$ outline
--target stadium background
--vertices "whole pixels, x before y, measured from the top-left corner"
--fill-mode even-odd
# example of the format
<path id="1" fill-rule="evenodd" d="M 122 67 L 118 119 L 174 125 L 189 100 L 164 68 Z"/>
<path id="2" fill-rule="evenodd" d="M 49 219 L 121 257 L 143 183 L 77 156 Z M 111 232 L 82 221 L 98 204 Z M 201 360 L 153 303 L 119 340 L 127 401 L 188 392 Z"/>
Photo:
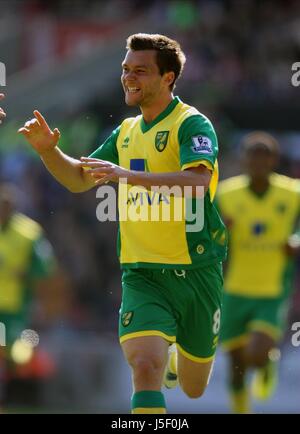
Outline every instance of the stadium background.
<path id="1" fill-rule="evenodd" d="M 0 61 L 6 65 L 7 85 L 0 90 L 7 94 L 2 104 L 8 116 L 1 128 L 0 141 L 0 181 L 12 181 L 19 189 L 19 209 L 41 223 L 53 246 L 61 268 L 47 289 L 39 296 L 33 326 L 40 336 L 39 350 L 44 354 L 44 362 L 51 369 L 44 369 L 42 376 L 26 373 L 11 385 L 10 402 L 12 410 L 62 412 L 128 412 L 131 382 L 118 345 L 117 322 L 120 297 L 120 272 L 115 250 L 117 223 L 98 223 L 95 214 L 97 203 L 94 190 L 79 196 L 69 193 L 53 180 L 16 130 L 31 116 L 35 107 L 45 115 L 51 127 L 57 126 L 62 132 L 61 148 L 72 156 L 86 155 L 105 139 L 124 117 L 138 112 L 125 106 L 119 79 L 126 37 L 135 32 L 162 33 L 179 40 L 187 56 L 187 63 L 183 79 L 178 83 L 175 93 L 207 115 L 213 121 L 219 137 L 221 174 L 222 179 L 240 172 L 238 143 L 242 134 L 253 129 L 265 129 L 275 134 L 282 146 L 280 172 L 300 179 L 300 88 L 291 85 L 292 64 L 300 60 L 300 3 L 296 1 L 214 0 L 151 0 L 118 0 L 104 1 L 54 0 L 50 3 L 36 0 L 0 0 Z M 257 412 L 300 412 L 299 395 L 300 384 L 299 349 L 292 346 L 289 328 L 282 349 L 281 378 L 278 391 L 270 403 L 254 406 Z M 219 351 L 214 374 L 206 395 L 198 401 L 190 401 L 178 390 L 165 393 L 170 412 L 228 412 L 224 355 Z M 300 320 L 300 272 L 294 281 L 296 289 L 289 317 L 290 324 Z"/>

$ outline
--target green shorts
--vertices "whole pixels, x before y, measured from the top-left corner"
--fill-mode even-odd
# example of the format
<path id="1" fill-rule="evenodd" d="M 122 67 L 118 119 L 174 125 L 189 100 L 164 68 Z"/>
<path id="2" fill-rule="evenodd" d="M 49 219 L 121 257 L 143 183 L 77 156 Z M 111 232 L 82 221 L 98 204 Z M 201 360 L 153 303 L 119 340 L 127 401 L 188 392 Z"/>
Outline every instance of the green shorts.
<path id="1" fill-rule="evenodd" d="M 284 328 L 288 307 L 288 299 L 278 298 L 273 299 L 269 298 L 253 298 L 240 296 L 229 294 L 225 292 L 224 297 L 222 314 L 221 335 L 222 346 L 226 350 L 231 350 L 246 344 L 250 333 L 255 331 L 264 333 L 270 336 L 277 342 L 282 335 L 282 331 Z"/>
<path id="2" fill-rule="evenodd" d="M 215 353 L 219 335 L 223 279 L 221 262 L 202 268 L 185 270 L 155 269 L 125 269 L 122 278 L 123 292 L 119 323 L 119 334 L 121 343 L 132 338 L 144 336 L 160 336 L 171 342 L 176 342 L 179 350 L 186 357 L 197 362 L 206 362 L 212 359 Z"/>

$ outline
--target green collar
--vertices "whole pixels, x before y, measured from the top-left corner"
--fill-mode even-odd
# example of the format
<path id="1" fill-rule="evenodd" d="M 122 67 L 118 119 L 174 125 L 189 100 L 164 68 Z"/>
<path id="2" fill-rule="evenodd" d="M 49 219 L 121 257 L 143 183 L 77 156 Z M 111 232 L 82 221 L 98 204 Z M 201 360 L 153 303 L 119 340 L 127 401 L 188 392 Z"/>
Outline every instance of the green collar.
<path id="1" fill-rule="evenodd" d="M 152 122 L 148 123 L 145 122 L 143 117 L 142 116 L 141 123 L 141 129 L 143 133 L 145 133 L 151 129 L 154 126 L 165 118 L 173 111 L 175 107 L 180 101 L 179 97 L 177 95 L 170 103 L 163 112 L 160 113 Z"/>

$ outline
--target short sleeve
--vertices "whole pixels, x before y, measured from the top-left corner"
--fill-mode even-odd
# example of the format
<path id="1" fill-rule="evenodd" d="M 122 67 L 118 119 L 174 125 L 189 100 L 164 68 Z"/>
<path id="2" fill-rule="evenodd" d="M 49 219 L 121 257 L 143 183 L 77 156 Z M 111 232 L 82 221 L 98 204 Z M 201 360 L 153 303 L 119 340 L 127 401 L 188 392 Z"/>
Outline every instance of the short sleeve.
<path id="1" fill-rule="evenodd" d="M 120 125 L 119 127 L 115 129 L 112 133 L 105 141 L 102 145 L 91 154 L 90 153 L 89 157 L 94 158 L 96 158 L 104 160 L 109 161 L 115 164 L 119 164 L 119 161 L 117 147 L 117 141 L 120 131 Z"/>
<path id="2" fill-rule="evenodd" d="M 52 247 L 48 240 L 42 236 L 34 241 L 33 245 L 32 258 L 30 270 L 30 277 L 34 279 L 39 278 L 43 278 L 47 277 L 53 273 L 56 267 L 56 263 Z"/>
<path id="3" fill-rule="evenodd" d="M 189 163 L 185 163 L 181 168 L 182 170 L 186 170 L 186 169 L 198 167 L 200 165 L 201 165 L 205 166 L 208 170 L 213 171 L 214 169 L 212 163 L 206 160 L 198 160 Z"/>
<path id="4" fill-rule="evenodd" d="M 214 167 L 218 153 L 218 146 L 217 137 L 211 122 L 203 115 L 200 114 L 191 116 L 184 120 L 179 129 L 178 133 L 178 137 L 180 148 L 180 161 L 181 167 L 185 166 L 189 163 L 195 162 L 203 160 L 209 162 L 213 168 Z"/>

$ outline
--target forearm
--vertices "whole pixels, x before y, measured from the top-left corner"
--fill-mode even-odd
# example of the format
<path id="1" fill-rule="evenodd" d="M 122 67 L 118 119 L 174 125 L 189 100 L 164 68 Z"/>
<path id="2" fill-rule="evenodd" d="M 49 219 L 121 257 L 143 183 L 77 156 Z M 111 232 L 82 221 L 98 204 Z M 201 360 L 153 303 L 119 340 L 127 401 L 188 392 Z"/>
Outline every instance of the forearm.
<path id="1" fill-rule="evenodd" d="M 74 193 L 78 192 L 82 192 L 90 189 L 94 185 L 94 181 L 88 174 L 84 173 L 83 169 L 80 165 L 80 161 L 70 157 L 65 154 L 57 147 L 54 148 L 41 154 L 40 155 L 41 159 L 48 170 L 53 176 L 56 180 L 69 190 Z"/>
<path id="2" fill-rule="evenodd" d="M 171 188 L 177 185 L 183 192 L 185 187 L 189 187 L 192 192 L 193 197 L 201 195 L 203 191 L 201 188 L 203 186 L 205 194 L 209 186 L 209 182 L 207 174 L 196 173 L 195 171 L 191 170 L 186 170 L 184 171 L 168 173 L 153 173 L 134 171 L 128 171 L 128 175 L 127 180 L 128 184 L 133 185 L 139 185 L 149 189 L 153 187 L 160 187 L 165 186 Z M 196 187 L 198 187 L 198 191 L 197 193 Z"/>
<path id="3" fill-rule="evenodd" d="M 165 187 L 173 190 L 169 193 L 182 196 L 182 194 L 194 197 L 203 197 L 203 193 L 207 192 L 213 172 L 200 163 L 199 166 L 187 168 L 186 170 L 174 172 L 162 173 L 153 173 L 129 170 L 110 162 L 102 160 L 86 157 L 81 157 L 81 166 L 87 168 L 92 177 L 96 180 L 96 184 L 100 185 L 106 182 L 111 181 L 125 183 L 135 186 L 142 186 L 149 190 Z M 177 191 L 174 193 L 175 187 Z M 189 190 L 185 191 L 187 187 Z"/>

